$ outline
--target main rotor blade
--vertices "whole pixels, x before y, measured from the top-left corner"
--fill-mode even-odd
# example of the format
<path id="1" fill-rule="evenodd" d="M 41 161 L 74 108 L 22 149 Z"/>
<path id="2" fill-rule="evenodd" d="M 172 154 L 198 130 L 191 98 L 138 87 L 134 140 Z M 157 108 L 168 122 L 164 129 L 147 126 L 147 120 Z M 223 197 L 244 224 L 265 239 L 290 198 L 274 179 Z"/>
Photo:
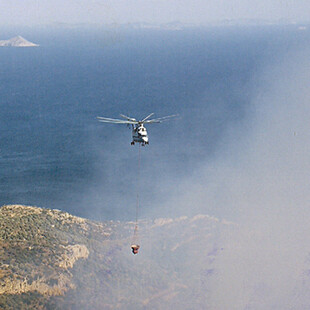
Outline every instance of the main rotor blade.
<path id="1" fill-rule="evenodd" d="M 159 123 L 170 120 L 170 119 L 179 116 L 177 115 L 169 115 L 171 116 L 160 117 L 162 118 L 153 119 L 145 121 L 145 123 Z"/>
<path id="2" fill-rule="evenodd" d="M 132 118 L 122 114 L 120 114 L 120 116 L 130 121 L 136 121 L 136 119 L 134 118 Z"/>
<path id="3" fill-rule="evenodd" d="M 97 119 L 101 122 L 111 123 L 120 124 L 137 124 L 137 122 L 135 121 L 123 120 L 119 119 L 115 119 L 103 117 L 97 117 Z"/>
<path id="4" fill-rule="evenodd" d="M 147 119 L 153 115 L 155 114 L 153 113 L 150 114 L 141 121 L 140 120 L 141 123 L 146 121 Z"/>

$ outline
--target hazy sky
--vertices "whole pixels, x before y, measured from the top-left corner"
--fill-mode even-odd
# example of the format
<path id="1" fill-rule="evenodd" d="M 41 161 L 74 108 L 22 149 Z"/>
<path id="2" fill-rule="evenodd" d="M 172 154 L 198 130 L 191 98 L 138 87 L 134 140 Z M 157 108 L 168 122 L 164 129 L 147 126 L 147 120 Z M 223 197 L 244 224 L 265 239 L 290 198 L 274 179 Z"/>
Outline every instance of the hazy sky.
<path id="1" fill-rule="evenodd" d="M 299 21 L 310 21 L 310 0 L 269 0 L 109 0 L 105 1 L 93 0 L 68 0 L 64 1 L 56 0 L 52 1 L 48 0 L 0 0 L 0 24 L 11 25 L 33 25 L 55 23 L 111 23 L 144 22 L 163 22 L 178 21 L 185 22 L 204 23 L 228 18 L 235 19 L 249 18 L 268 19 L 276 20 L 289 18 Z"/>

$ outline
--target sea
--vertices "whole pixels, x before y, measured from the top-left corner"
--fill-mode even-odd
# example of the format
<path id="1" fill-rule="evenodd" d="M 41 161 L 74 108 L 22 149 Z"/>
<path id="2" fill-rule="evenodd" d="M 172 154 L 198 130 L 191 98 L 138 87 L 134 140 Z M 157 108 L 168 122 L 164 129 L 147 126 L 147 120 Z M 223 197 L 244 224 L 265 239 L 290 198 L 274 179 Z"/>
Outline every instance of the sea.
<path id="1" fill-rule="evenodd" d="M 134 220 L 138 195 L 140 200 L 140 217 L 154 216 L 158 217 L 173 216 L 172 211 L 162 207 L 174 195 L 181 195 L 185 188 L 180 186 L 198 172 L 201 165 L 218 157 L 229 131 L 245 122 L 252 110 L 251 101 L 257 78 L 264 67 L 271 66 L 292 50 L 302 48 L 310 42 L 309 28 L 294 25 L 192 27 L 181 30 L 157 29 L 135 29 L 117 26 L 108 27 L 56 25 L 37 28 L 12 28 L 2 29 L 0 40 L 19 35 L 41 46 L 30 48 L 0 48 L 0 205 L 19 204 L 58 209 L 80 216 L 96 220 Z M 155 117 L 177 115 L 174 119 L 160 124 L 151 124 L 147 126 L 150 142 L 148 146 L 131 146 L 131 131 L 124 125 L 98 123 L 97 116 L 117 118 L 122 114 L 141 119 L 153 112 Z M 141 151 L 141 169 L 137 162 Z"/>

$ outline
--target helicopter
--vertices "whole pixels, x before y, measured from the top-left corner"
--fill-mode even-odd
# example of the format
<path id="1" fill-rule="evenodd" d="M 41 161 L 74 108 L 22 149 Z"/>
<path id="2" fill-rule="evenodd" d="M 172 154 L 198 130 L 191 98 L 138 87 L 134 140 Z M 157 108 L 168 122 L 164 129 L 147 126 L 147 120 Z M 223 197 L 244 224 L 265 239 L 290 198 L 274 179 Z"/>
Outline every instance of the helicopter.
<path id="1" fill-rule="evenodd" d="M 141 120 L 137 120 L 134 118 L 121 114 L 120 115 L 120 116 L 125 119 L 116 119 L 104 117 L 100 117 L 98 116 L 97 118 L 100 122 L 118 124 L 127 124 L 129 127 L 131 124 L 132 132 L 132 140 L 131 145 L 134 145 L 136 143 L 141 143 L 142 146 L 147 145 L 149 144 L 149 140 L 146 128 L 145 129 L 144 124 L 157 123 L 161 123 L 161 122 L 169 120 L 169 119 L 178 116 L 176 115 L 172 115 L 159 118 L 149 119 L 150 117 L 154 115 L 154 113 L 151 113 L 143 119 Z"/>

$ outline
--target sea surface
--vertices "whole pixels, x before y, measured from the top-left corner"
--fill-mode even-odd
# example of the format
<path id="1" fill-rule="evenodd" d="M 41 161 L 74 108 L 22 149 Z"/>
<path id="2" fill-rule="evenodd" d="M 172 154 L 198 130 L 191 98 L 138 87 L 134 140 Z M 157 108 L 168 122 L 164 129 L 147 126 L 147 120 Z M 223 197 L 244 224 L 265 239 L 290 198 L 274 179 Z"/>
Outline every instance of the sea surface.
<path id="1" fill-rule="evenodd" d="M 293 49 L 298 49 L 309 43 L 310 33 L 308 29 L 298 29 L 298 25 L 289 26 L 193 28 L 180 31 L 166 30 L 80 27 L 74 28 L 59 27 L 49 28 L 5 29 L 0 39 L 7 39 L 16 35 L 20 35 L 41 46 L 36 48 L 0 48 L 0 204 L 20 204 L 59 209 L 81 216 L 100 220 L 111 219 L 134 220 L 137 191 L 140 195 L 141 216 L 148 216 L 149 212 L 158 216 L 172 215 L 160 207 L 178 187 L 180 182 L 192 176 L 201 164 L 218 156 L 227 132 L 233 127 L 243 123 L 251 112 L 251 96 L 256 84 L 256 78 L 262 68 L 273 64 Z M 131 131 L 124 125 L 103 124 L 96 121 L 97 116 L 118 118 L 120 113 L 140 119 L 153 112 L 158 117 L 175 114 L 179 116 L 169 122 L 147 126 L 151 145 L 141 148 L 141 171 L 138 177 L 138 158 L 139 146 L 131 146 Z"/>

